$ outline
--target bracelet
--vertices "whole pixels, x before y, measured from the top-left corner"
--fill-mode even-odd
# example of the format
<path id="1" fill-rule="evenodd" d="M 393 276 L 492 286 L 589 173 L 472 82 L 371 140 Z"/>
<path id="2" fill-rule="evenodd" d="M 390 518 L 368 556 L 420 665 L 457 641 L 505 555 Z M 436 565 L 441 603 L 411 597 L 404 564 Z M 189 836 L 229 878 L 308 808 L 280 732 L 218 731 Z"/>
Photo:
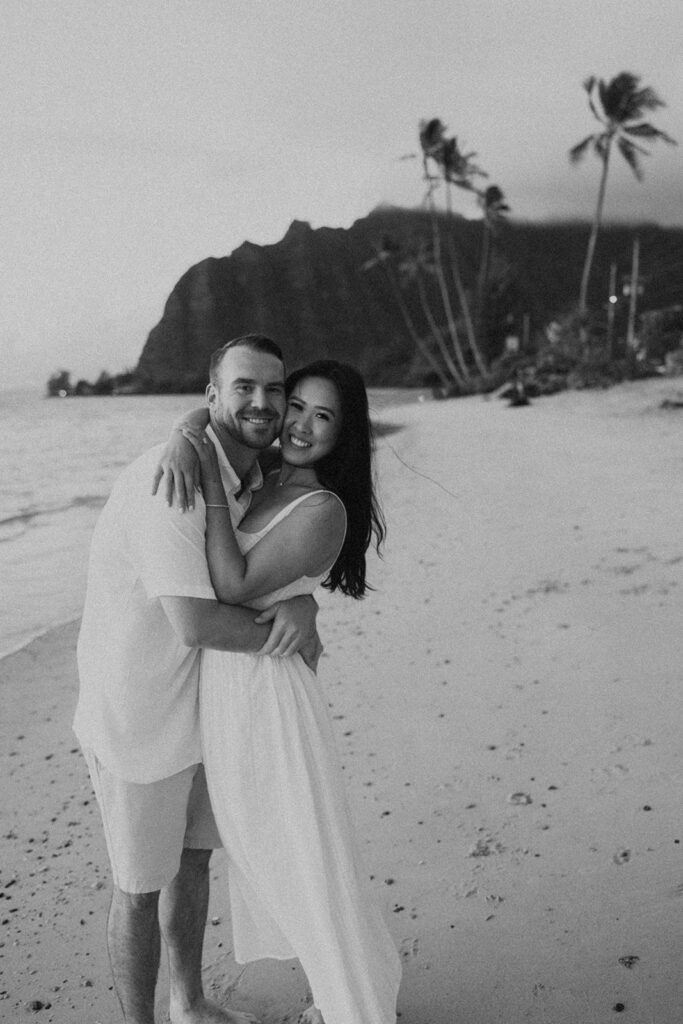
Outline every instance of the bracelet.
<path id="1" fill-rule="evenodd" d="M 205 503 L 206 508 L 220 508 L 227 509 L 230 507 L 226 504 L 219 504 Z"/>

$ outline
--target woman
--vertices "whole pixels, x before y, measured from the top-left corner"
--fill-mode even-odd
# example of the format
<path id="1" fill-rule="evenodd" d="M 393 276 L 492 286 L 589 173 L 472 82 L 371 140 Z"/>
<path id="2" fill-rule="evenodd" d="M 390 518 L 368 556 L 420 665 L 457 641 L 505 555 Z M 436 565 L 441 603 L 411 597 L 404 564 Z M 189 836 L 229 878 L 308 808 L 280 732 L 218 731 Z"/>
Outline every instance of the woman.
<path id="1" fill-rule="evenodd" d="M 205 649 L 201 657 L 200 712 L 204 762 L 214 813 L 228 855 L 235 958 L 242 963 L 266 957 L 300 959 L 315 1001 L 300 1019 L 316 1024 L 393 1024 L 400 971 L 397 954 L 389 935 L 361 880 L 327 706 L 316 677 L 299 656 L 271 658 Z M 205 414 L 191 414 L 192 425 L 183 431 L 199 456 L 207 525 L 206 550 L 213 586 L 220 601 L 262 609 L 287 597 L 312 592 L 318 584 L 360 599 L 366 591 L 365 554 L 374 534 L 378 548 L 384 536 L 383 521 L 372 490 L 371 436 L 366 389 L 355 369 L 335 361 L 319 361 L 289 376 L 286 386 L 288 402 L 280 438 L 281 460 L 267 475 L 239 529 L 233 530 L 213 444 L 196 429 L 207 421 Z M 179 461 L 182 442 L 175 441 Z"/>

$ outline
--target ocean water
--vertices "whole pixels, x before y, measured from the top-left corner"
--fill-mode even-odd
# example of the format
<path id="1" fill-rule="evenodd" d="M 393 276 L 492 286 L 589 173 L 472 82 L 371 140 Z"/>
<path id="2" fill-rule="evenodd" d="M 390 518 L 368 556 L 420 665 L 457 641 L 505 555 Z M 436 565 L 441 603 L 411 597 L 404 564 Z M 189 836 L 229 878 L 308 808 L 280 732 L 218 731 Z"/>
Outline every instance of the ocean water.
<path id="1" fill-rule="evenodd" d="M 84 596 L 90 538 L 100 510 L 120 470 L 145 449 L 164 440 L 172 423 L 181 413 L 202 403 L 202 396 L 190 395 L 46 399 L 37 391 L 0 391 L 0 657 L 12 652 L 46 630 L 80 616 Z M 377 410 L 421 397 L 419 392 L 371 391 L 371 406 Z"/>

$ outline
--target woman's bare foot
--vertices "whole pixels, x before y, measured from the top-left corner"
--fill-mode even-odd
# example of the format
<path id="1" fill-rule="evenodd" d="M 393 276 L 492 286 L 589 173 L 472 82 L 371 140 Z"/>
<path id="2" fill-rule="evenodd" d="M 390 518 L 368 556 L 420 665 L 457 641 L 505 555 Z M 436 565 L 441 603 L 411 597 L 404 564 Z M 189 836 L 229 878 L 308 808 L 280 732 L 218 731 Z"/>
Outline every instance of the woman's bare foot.
<path id="1" fill-rule="evenodd" d="M 170 1017 L 172 1024 L 259 1024 L 258 1020 L 252 1013 L 224 1009 L 207 1000 L 202 1000 L 200 1004 L 186 1010 L 175 1009 L 171 1008 Z"/>
<path id="2" fill-rule="evenodd" d="M 325 1024 L 324 1020 L 320 1011 L 313 1005 L 311 1005 L 302 1012 L 298 1019 L 298 1024 Z"/>

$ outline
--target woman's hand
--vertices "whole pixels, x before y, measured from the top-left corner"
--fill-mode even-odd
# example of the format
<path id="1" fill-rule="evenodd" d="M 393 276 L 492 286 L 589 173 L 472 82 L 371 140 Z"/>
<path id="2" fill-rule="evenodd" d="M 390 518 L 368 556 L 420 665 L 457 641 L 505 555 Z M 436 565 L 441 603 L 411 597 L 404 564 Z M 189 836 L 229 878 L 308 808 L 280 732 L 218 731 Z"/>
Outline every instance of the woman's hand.
<path id="1" fill-rule="evenodd" d="M 201 482 L 201 489 L 206 503 L 226 504 L 226 496 L 221 477 L 216 448 L 203 430 L 199 431 L 192 427 L 185 427 L 182 432 L 183 436 L 192 446 L 199 462 Z"/>
<path id="2" fill-rule="evenodd" d="M 194 428 L 185 427 L 182 431 L 182 435 L 193 447 L 198 458 L 201 470 L 202 478 L 206 475 L 214 476 L 220 480 L 220 470 L 216 450 L 214 445 L 210 440 L 204 430 L 198 430 Z"/>
<path id="3" fill-rule="evenodd" d="M 209 412 L 205 406 L 185 412 L 173 425 L 170 436 L 154 475 L 152 483 L 152 495 L 157 493 L 162 478 L 166 473 L 166 499 L 169 506 L 173 506 L 174 500 L 180 511 L 194 508 L 194 493 L 200 486 L 200 465 L 197 454 L 188 439 L 182 436 L 183 430 L 187 429 L 201 436 L 209 423 Z"/>
<path id="4" fill-rule="evenodd" d="M 194 509 L 194 495 L 201 485 L 200 462 L 196 449 L 185 432 L 186 428 L 174 429 L 167 443 L 153 477 L 152 494 L 157 493 L 162 477 L 166 476 L 165 485 L 167 505 L 171 506 L 175 503 L 181 512 Z"/>

